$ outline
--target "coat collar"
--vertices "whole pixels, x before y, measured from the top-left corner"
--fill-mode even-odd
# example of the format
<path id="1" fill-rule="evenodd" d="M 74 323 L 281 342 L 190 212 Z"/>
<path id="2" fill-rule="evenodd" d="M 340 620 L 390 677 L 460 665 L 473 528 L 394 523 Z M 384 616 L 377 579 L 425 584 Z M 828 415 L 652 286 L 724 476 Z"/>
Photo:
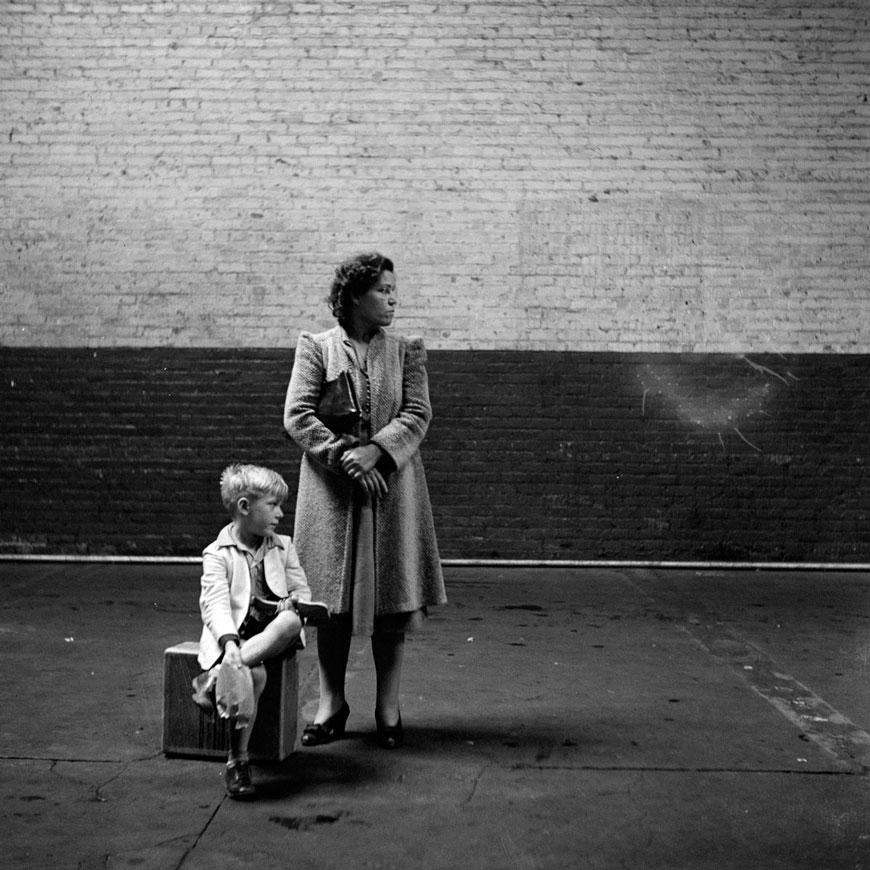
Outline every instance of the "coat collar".
<path id="1" fill-rule="evenodd" d="M 231 522 L 221 530 L 215 543 L 217 547 L 229 547 L 238 549 L 242 551 L 250 552 L 251 551 L 237 540 L 234 531 L 233 525 Z M 270 550 L 276 547 L 283 549 L 283 544 L 278 535 L 271 534 L 265 537 L 261 549 Z"/>
<path id="2" fill-rule="evenodd" d="M 383 345 L 386 339 L 386 334 L 383 328 L 379 328 L 373 335 L 369 343 L 366 369 L 371 368 L 371 362 L 379 357 Z M 353 366 L 359 368 L 359 364 L 356 353 L 349 336 L 344 327 L 339 323 L 336 328 L 336 334 L 339 342 L 343 347 L 346 354 Z"/>
<path id="3" fill-rule="evenodd" d="M 339 323 L 336 328 L 340 341 L 345 345 L 349 347 L 351 346 L 351 340 L 344 326 Z M 370 343 L 372 345 L 379 343 L 384 340 L 386 334 L 383 328 L 379 327 L 372 336 Z"/>

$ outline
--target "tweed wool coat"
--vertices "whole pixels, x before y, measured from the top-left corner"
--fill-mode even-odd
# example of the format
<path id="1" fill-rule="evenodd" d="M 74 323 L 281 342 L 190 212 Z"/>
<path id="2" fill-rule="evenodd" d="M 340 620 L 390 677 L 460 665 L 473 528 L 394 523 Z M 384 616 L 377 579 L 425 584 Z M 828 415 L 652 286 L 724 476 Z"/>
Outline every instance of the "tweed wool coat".
<path id="1" fill-rule="evenodd" d="M 425 606 L 447 603 L 428 490 L 419 449 L 432 416 L 422 339 L 408 339 L 379 331 L 371 340 L 367 356 L 371 404 L 371 441 L 378 444 L 388 456 L 380 467 L 390 491 L 375 500 L 375 615 L 411 612 Z M 323 600 L 335 614 L 351 610 L 354 501 L 362 491 L 340 466 L 341 455 L 358 442 L 353 435 L 333 433 L 315 415 L 323 383 L 348 370 L 359 396 L 365 396 L 365 381 L 342 326 L 315 335 L 304 331 L 299 337 L 284 409 L 284 428 L 303 451 L 295 516 L 294 543 L 316 599 Z"/>

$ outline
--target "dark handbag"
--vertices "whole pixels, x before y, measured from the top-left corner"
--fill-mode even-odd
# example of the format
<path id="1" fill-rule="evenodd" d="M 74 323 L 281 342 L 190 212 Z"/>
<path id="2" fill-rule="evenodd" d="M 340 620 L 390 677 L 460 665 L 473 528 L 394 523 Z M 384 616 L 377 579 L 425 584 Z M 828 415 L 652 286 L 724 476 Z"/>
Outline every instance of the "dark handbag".
<path id="1" fill-rule="evenodd" d="M 316 415 L 328 428 L 338 433 L 352 432 L 360 420 L 361 413 L 353 383 L 348 371 L 344 370 L 334 379 L 323 383 L 321 394 L 316 411 Z"/>

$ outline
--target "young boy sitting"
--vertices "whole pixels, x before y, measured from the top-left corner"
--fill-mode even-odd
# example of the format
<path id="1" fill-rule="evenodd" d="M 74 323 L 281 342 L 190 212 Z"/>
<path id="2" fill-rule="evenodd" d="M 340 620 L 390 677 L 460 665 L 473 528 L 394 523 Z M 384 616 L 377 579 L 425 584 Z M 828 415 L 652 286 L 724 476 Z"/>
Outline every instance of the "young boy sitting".
<path id="1" fill-rule="evenodd" d="M 200 601 L 203 625 L 198 662 L 205 671 L 193 680 L 193 700 L 211 713 L 217 707 L 220 716 L 231 719 L 229 756 L 226 773 L 226 793 L 235 800 L 255 797 L 249 764 L 248 745 L 256 717 L 257 703 L 267 682 L 264 663 L 300 641 L 303 625 L 295 603 L 310 600 L 311 593 L 290 536 L 275 533 L 288 492 L 287 484 L 277 472 L 259 466 L 233 464 L 222 472 L 220 483 L 222 501 L 233 521 L 221 530 L 216 540 L 204 549 Z"/>

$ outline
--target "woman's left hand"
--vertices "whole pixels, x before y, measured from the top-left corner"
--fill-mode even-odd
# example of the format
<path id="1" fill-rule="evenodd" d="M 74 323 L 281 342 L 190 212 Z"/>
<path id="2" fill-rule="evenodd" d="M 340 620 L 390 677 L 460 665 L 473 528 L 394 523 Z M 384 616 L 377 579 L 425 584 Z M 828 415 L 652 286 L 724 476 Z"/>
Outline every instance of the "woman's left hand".
<path id="1" fill-rule="evenodd" d="M 369 495 L 376 497 L 385 497 L 388 491 L 388 487 L 381 473 L 377 469 L 374 469 L 358 478 L 358 482 Z"/>
<path id="2" fill-rule="evenodd" d="M 383 455 L 383 450 L 376 444 L 370 443 L 365 445 L 361 445 L 350 449 L 343 454 L 340 461 L 343 469 L 348 475 L 355 479 L 359 479 L 366 475 L 373 470 Z"/>

